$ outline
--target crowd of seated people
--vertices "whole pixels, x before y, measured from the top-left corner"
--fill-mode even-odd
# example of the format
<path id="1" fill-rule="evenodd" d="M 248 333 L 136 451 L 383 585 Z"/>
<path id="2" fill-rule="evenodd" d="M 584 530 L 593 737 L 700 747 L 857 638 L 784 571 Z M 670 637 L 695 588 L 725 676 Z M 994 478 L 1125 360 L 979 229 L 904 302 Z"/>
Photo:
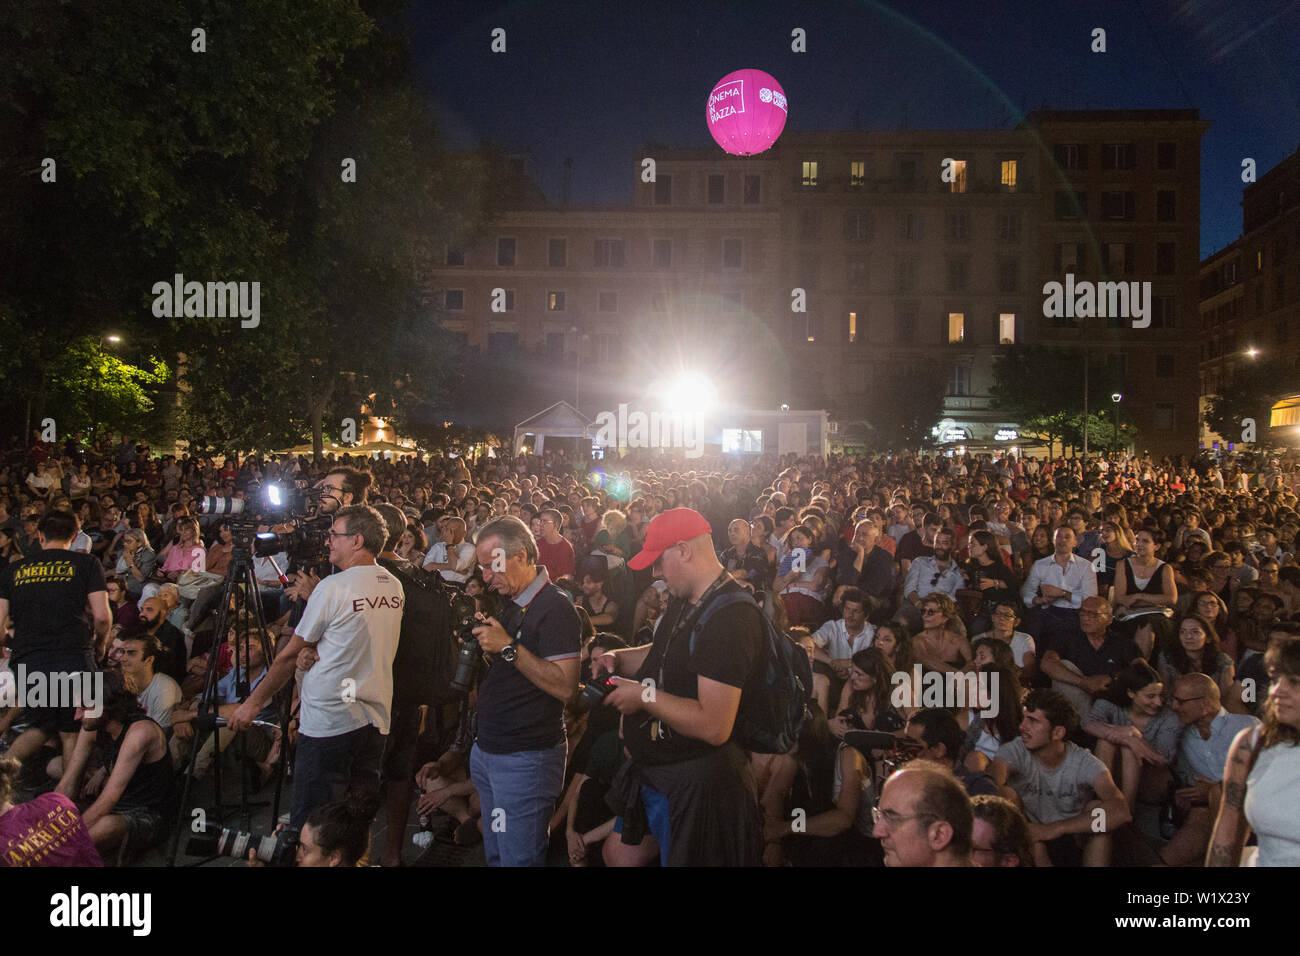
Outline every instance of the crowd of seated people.
<path id="1" fill-rule="evenodd" d="M 99 657 L 134 693 L 140 710 L 121 709 L 73 768 L 26 743 L 19 756 L 38 760 L 50 785 L 81 803 L 92 840 L 106 850 L 130 832 L 148 841 L 158 821 L 108 823 L 100 790 L 125 763 L 97 760 L 91 750 L 136 755 L 135 769 L 186 764 L 193 746 L 195 698 L 213 667 L 224 707 L 234 703 L 230 643 L 213 632 L 233 544 L 231 523 L 198 507 L 203 496 L 256 500 L 267 481 L 314 483 L 342 464 L 370 474 L 370 501 L 393 504 L 406 516 L 397 554 L 490 608 L 473 547 L 475 531 L 497 516 L 514 515 L 529 525 L 550 578 L 569 593 L 587 628 L 585 657 L 652 641 L 669 596 L 655 570 L 628 568 L 656 514 L 689 507 L 706 517 L 723 567 L 810 656 L 809 716 L 790 754 L 754 756 L 769 865 L 869 865 L 907 856 L 880 807 L 889 774 L 917 759 L 928 768 L 907 786 L 938 794 L 954 779 L 974 810 L 955 858 L 987 865 L 1224 864 L 1241 855 L 1255 817 L 1272 827 L 1259 846 L 1260 863 L 1295 858 L 1300 834 L 1272 802 L 1295 777 L 1296 653 L 1300 622 L 1295 460 L 1105 458 L 1041 460 L 1008 456 L 734 457 L 687 461 L 644 455 L 593 463 L 552 455 L 380 459 L 163 455 L 123 436 L 121 442 L 11 443 L 0 452 L 0 560 L 15 563 L 38 550 L 33 523 L 52 510 L 72 511 L 79 531 L 71 547 L 95 555 L 106 570 L 114 627 Z M 616 718 L 574 700 L 566 712 L 570 746 L 565 790 L 552 818 L 553 860 L 576 866 L 651 864 L 659 853 L 606 840 L 613 820 L 602 798 L 624 758 Z M 422 744 L 414 811 L 442 841 L 475 843 L 482 814 L 467 766 L 469 706 L 466 701 L 431 720 Z M 255 561 L 269 648 L 289 637 L 307 577 L 288 577 L 284 554 Z M 284 744 L 278 733 L 256 727 L 240 747 L 267 781 Z M 218 735 L 200 748 L 199 771 L 221 757 L 234 735 Z M 24 729 L 20 710 L 0 715 L 0 730 L 12 737 Z M 161 772 L 150 769 L 145 794 L 162 806 Z M 1231 758 L 1250 764 L 1237 792 Z M 981 699 L 953 698 L 961 687 L 983 687 Z M 259 640 L 253 675 L 267 667 Z M 945 692 L 926 699 L 933 678 Z"/>

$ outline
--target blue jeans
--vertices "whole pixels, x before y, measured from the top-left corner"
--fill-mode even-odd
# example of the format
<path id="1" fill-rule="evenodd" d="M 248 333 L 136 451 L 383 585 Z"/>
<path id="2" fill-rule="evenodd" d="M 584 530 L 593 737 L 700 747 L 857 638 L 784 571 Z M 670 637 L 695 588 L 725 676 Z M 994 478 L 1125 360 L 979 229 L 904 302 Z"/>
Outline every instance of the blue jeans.
<path id="1" fill-rule="evenodd" d="M 352 790 L 363 792 L 374 798 L 377 810 L 380 785 L 380 769 L 386 738 L 375 726 L 368 725 L 353 731 L 332 737 L 316 738 L 299 735 L 294 765 L 294 778 L 290 826 L 299 830 L 313 810 L 322 805 L 342 799 Z"/>
<path id="2" fill-rule="evenodd" d="M 482 828 L 486 858 L 488 866 L 544 866 L 549 836 L 548 824 L 563 786 L 568 743 L 563 741 L 554 748 L 502 754 L 485 753 L 476 743 L 471 751 L 470 766 L 471 779 L 479 795 L 482 813 Z"/>

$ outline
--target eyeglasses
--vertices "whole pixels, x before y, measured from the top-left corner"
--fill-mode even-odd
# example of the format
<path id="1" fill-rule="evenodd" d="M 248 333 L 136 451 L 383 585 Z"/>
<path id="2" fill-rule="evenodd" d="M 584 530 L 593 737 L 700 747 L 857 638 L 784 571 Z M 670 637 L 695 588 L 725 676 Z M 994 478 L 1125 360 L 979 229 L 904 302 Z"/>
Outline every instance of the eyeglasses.
<path id="1" fill-rule="evenodd" d="M 349 537 L 356 533 L 340 532 L 336 532 L 332 530 L 328 533 L 331 538 L 338 537 Z"/>
<path id="2" fill-rule="evenodd" d="M 1171 699 L 1174 704 L 1181 705 L 1197 700 L 1202 699 L 1203 695 L 1189 698 L 1181 698 L 1176 696 L 1172 696 Z"/>
<path id="3" fill-rule="evenodd" d="M 891 810 L 882 810 L 876 806 L 871 809 L 873 823 L 878 824 L 883 823 L 887 829 L 892 830 L 901 824 L 916 819 L 936 819 L 932 814 L 917 814 L 902 816 Z"/>
<path id="4" fill-rule="evenodd" d="M 922 614 L 924 615 L 941 614 L 941 609 L 933 607 L 923 608 Z"/>

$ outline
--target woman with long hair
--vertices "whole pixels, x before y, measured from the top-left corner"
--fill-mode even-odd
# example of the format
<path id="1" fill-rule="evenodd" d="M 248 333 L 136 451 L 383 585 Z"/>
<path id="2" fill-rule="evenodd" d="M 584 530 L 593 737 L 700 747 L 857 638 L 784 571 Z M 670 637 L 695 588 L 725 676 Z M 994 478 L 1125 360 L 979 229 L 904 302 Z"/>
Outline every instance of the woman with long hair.
<path id="1" fill-rule="evenodd" d="M 913 639 L 913 655 L 927 670 L 948 671 L 963 671 L 970 664 L 972 655 L 965 629 L 955 604 L 951 598 L 940 592 L 933 592 L 921 601 L 922 629 Z"/>
<path id="2" fill-rule="evenodd" d="M 888 621 L 877 626 L 871 646 L 879 650 L 884 655 L 888 671 L 892 674 L 900 673 L 911 674 L 913 663 L 912 641 L 910 632 L 906 624 L 898 621 Z"/>
<path id="3" fill-rule="evenodd" d="M 1103 548 L 1104 570 L 1098 570 L 1096 574 L 1099 595 L 1107 596 L 1114 582 L 1117 567 L 1119 562 L 1134 555 L 1131 538 L 1124 524 L 1117 520 L 1107 520 L 1102 523 L 1101 538 Z"/>
<path id="4" fill-rule="evenodd" d="M 868 730 L 894 733 L 904 729 L 905 718 L 891 703 L 893 685 L 883 654 L 875 647 L 867 647 L 853 655 L 848 679 L 842 691 L 836 717 L 827 722 L 831 732 L 837 738 L 842 740 L 845 733 L 851 730 Z"/>
<path id="5" fill-rule="evenodd" d="M 1208 620 L 1198 614 L 1190 613 L 1183 617 L 1177 626 L 1177 639 L 1156 655 L 1155 667 L 1164 683 L 1171 687 L 1178 678 L 1190 673 L 1204 673 L 1218 685 L 1223 703 L 1231 712 L 1246 713 L 1240 694 L 1233 694 L 1235 668 L 1231 658 L 1221 651 L 1218 634 Z"/>
<path id="6" fill-rule="evenodd" d="M 419 523 L 408 523 L 400 538 L 395 551 L 401 557 L 419 566 L 423 565 L 427 553 L 429 549 L 423 527 Z"/>
<path id="7" fill-rule="evenodd" d="M 773 587 L 774 592 L 780 594 L 789 625 L 821 626 L 826 617 L 823 593 L 829 576 L 828 562 L 814 552 L 815 532 L 806 525 L 796 525 L 785 535 L 786 554 L 781 563 Z"/>
<path id="8" fill-rule="evenodd" d="M 1166 798 L 1171 768 L 1183 729 L 1177 714 L 1163 704 L 1163 690 L 1167 685 L 1147 661 L 1139 658 L 1130 663 L 1118 676 L 1105 695 L 1094 702 L 1082 725 L 1084 732 L 1098 739 L 1093 752 L 1111 771 L 1125 796 L 1131 812 L 1140 796 L 1148 803 L 1159 804 Z"/>
<path id="9" fill-rule="evenodd" d="M 1239 733 L 1233 744 L 1225 766 L 1223 798 L 1207 854 L 1206 866 L 1238 866 L 1242 849 L 1251 830 L 1257 835 L 1258 853 L 1255 866 L 1300 866 L 1300 814 L 1296 814 L 1296 795 L 1300 790 L 1300 641 L 1294 639 L 1272 644 L 1265 656 L 1267 672 L 1274 683 L 1264 706 L 1263 723 Z"/>
<path id="10" fill-rule="evenodd" d="M 1006 564 L 993 532 L 981 529 L 971 532 L 969 540 L 969 558 L 963 569 L 967 577 L 969 587 L 981 591 L 979 614 L 972 621 L 970 633 L 981 633 L 990 626 L 993 612 L 998 604 L 1015 603 L 1019 599 L 1010 567 Z"/>
<path id="11" fill-rule="evenodd" d="M 967 731 L 965 743 L 967 767 L 976 772 L 985 771 L 1002 745 L 1018 738 L 1023 717 L 1022 690 L 1014 665 L 1002 668 L 995 661 L 978 666 L 976 687 L 988 691 L 989 699 L 976 702 L 977 706 L 969 707 L 964 715 Z M 996 712 L 987 717 L 982 714 L 996 707 Z M 992 644 L 1010 648 L 993 639 Z"/>

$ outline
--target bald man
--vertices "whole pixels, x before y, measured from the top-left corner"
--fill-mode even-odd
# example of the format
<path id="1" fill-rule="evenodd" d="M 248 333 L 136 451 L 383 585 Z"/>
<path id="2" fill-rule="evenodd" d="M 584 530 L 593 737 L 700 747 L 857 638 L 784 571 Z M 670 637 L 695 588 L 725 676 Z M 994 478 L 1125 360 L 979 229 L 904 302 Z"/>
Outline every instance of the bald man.
<path id="1" fill-rule="evenodd" d="M 972 866 L 973 809 L 967 792 L 951 771 L 940 764 L 925 760 L 917 760 L 907 764 L 888 779 L 882 789 L 873 835 L 882 841 L 886 867 L 951 867 Z"/>
<path id="2" fill-rule="evenodd" d="M 1179 678 L 1168 692 L 1171 706 L 1185 728 L 1173 771 L 1179 788 L 1175 793 L 1178 805 L 1185 815 L 1183 825 L 1161 852 L 1162 861 L 1170 865 L 1200 865 L 1204 859 L 1221 798 L 1223 773 L 1231 746 L 1238 733 L 1259 723 L 1254 717 L 1229 713 L 1222 705 L 1220 691 L 1214 680 L 1203 673 L 1192 673 Z"/>

